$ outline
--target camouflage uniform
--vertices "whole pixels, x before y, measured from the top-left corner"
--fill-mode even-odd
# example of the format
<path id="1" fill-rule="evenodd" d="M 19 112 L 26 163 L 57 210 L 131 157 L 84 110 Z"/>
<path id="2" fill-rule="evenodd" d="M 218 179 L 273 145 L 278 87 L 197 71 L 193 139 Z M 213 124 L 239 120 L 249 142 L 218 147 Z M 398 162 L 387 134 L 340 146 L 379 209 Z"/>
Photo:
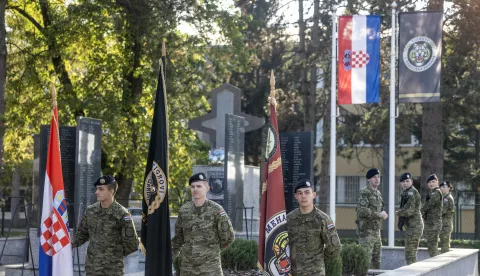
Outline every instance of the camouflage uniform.
<path id="1" fill-rule="evenodd" d="M 87 207 L 85 214 L 73 238 L 72 246 L 77 247 L 89 241 L 87 252 L 85 268 L 87 276 L 124 275 L 124 257 L 134 252 L 138 249 L 139 242 L 131 216 L 125 208 L 115 201 L 107 208 L 101 208 L 100 201 Z"/>
<path id="2" fill-rule="evenodd" d="M 450 240 L 451 234 L 453 230 L 453 216 L 455 211 L 454 200 L 452 195 L 449 193 L 444 196 L 443 202 L 442 221 L 442 229 L 440 233 L 440 243 L 441 253 L 448 252 L 450 247 Z"/>
<path id="3" fill-rule="evenodd" d="M 341 245 L 334 225 L 330 217 L 314 206 L 314 210 L 308 214 L 301 214 L 300 209 L 295 209 L 287 215 L 287 225 L 289 241 L 291 252 L 292 267 L 291 271 L 294 276 L 325 276 L 325 271 L 324 258 L 326 261 L 334 259 L 339 256 Z"/>
<path id="4" fill-rule="evenodd" d="M 425 222 L 425 226 L 424 235 L 427 241 L 428 252 L 430 257 L 438 255 L 438 240 L 440 231 L 442 227 L 442 218 L 443 196 L 441 192 L 440 188 L 437 187 L 430 191 L 430 192 L 427 196 L 425 203 L 422 210 L 423 217 Z"/>
<path id="5" fill-rule="evenodd" d="M 424 228 L 424 224 L 421 213 L 421 198 L 420 194 L 415 187 L 411 186 L 411 187 L 404 190 L 401 195 L 401 199 L 400 208 L 397 213 L 400 218 L 403 218 L 404 224 L 404 228 L 406 228 L 405 237 L 406 235 L 405 244 L 405 256 L 407 265 L 417 262 L 417 254 L 419 242 Z M 402 231 L 404 229 L 399 229 Z"/>
<path id="6" fill-rule="evenodd" d="M 356 211 L 357 213 L 357 233 L 359 237 L 359 242 L 367 251 L 368 263 L 371 263 L 371 267 L 375 269 L 380 269 L 381 255 L 381 250 L 382 242 L 381 244 L 380 225 L 383 220 L 379 214 L 383 209 L 384 203 L 380 191 L 374 190 L 369 185 L 361 190 L 358 199 Z"/>
<path id="7" fill-rule="evenodd" d="M 175 227 L 175 235 L 172 241 L 172 249 L 174 257 L 179 253 L 180 263 L 180 274 L 183 276 L 195 275 L 210 276 L 216 276 L 223 275 L 220 254 L 221 250 L 229 246 L 234 240 L 234 232 L 229 218 L 222 207 L 218 204 L 210 200 L 206 200 L 203 206 L 196 207 L 193 201 L 185 204 L 180 209 Z"/>

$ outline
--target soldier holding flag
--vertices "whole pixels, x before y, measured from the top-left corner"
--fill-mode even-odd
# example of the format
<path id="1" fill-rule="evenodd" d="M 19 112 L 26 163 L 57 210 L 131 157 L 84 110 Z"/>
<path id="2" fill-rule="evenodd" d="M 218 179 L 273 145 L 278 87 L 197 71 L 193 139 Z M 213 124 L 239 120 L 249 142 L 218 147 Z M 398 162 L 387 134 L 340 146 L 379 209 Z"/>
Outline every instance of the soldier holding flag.
<path id="1" fill-rule="evenodd" d="M 180 210 L 178 215 L 178 219 L 175 225 L 175 235 L 172 241 L 172 248 L 173 254 L 180 258 L 180 275 L 215 276 L 219 276 L 223 275 L 220 255 L 221 250 L 229 246 L 234 240 L 234 232 L 229 218 L 222 206 L 212 201 L 206 199 L 206 194 L 210 188 L 204 173 L 197 173 L 189 179 L 190 186 L 194 200 L 183 205 Z"/>
<path id="2" fill-rule="evenodd" d="M 295 198 L 298 202 L 300 207 L 294 210 L 287 215 L 287 222 L 288 236 L 290 240 L 292 267 L 291 271 L 293 275 L 318 276 L 325 276 L 325 267 L 324 260 L 332 260 L 339 256 L 341 247 L 340 241 L 334 224 L 329 216 L 314 206 L 313 200 L 316 196 L 313 185 L 309 180 L 302 180 L 295 186 Z"/>

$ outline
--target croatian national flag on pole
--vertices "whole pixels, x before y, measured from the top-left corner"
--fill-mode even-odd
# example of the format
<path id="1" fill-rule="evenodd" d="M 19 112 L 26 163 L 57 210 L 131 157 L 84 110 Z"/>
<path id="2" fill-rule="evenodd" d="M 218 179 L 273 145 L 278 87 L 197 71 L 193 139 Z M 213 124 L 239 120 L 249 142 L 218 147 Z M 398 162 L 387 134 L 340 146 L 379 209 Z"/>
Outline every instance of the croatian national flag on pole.
<path id="1" fill-rule="evenodd" d="M 353 16 L 340 16 L 338 26 L 338 104 L 352 104 L 375 103 L 379 102 L 380 76 L 380 15 L 375 15 L 365 16 L 355 15 Z"/>
<path id="2" fill-rule="evenodd" d="M 61 164 L 58 125 L 58 114 L 57 107 L 54 105 L 50 131 L 44 188 L 43 205 L 41 223 L 39 258 L 39 276 L 73 276 L 72 248 L 69 234 L 68 225 L 67 206 L 64 193 L 64 187 Z"/>

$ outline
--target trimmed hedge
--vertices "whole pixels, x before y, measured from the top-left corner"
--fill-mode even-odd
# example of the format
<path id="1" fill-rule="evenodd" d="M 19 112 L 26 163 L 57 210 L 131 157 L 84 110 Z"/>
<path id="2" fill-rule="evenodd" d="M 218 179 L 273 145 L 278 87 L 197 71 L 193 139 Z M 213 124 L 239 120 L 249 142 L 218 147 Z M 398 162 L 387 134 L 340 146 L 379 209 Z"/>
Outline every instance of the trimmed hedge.
<path id="1" fill-rule="evenodd" d="M 235 239 L 231 245 L 221 252 L 221 257 L 222 267 L 227 269 L 240 270 L 246 270 L 255 269 L 257 266 L 257 254 L 258 246 L 256 241 L 251 240 Z"/>
<path id="2" fill-rule="evenodd" d="M 361 246 L 357 244 L 346 244 L 342 246 L 341 255 L 343 266 L 343 273 L 350 275 L 361 276 L 366 275 L 370 266 L 367 262 L 366 250 Z"/>

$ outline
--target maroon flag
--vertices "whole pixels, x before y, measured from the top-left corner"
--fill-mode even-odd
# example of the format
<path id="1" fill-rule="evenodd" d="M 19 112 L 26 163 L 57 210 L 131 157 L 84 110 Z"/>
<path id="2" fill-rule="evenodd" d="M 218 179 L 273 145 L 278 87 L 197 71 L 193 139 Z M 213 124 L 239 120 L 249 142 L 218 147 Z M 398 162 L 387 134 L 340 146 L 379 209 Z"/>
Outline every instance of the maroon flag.
<path id="1" fill-rule="evenodd" d="M 286 215 L 283 180 L 278 127 L 275 108 L 274 81 L 273 70 L 271 76 L 270 111 L 270 120 L 268 128 L 268 132 L 265 155 L 264 176 L 262 186 L 262 190 L 260 212 L 260 222 L 258 254 L 258 265 L 264 275 L 275 276 L 285 276 L 290 275 L 291 262 L 290 259 L 290 252 L 288 244 L 288 235 L 286 225 Z"/>

